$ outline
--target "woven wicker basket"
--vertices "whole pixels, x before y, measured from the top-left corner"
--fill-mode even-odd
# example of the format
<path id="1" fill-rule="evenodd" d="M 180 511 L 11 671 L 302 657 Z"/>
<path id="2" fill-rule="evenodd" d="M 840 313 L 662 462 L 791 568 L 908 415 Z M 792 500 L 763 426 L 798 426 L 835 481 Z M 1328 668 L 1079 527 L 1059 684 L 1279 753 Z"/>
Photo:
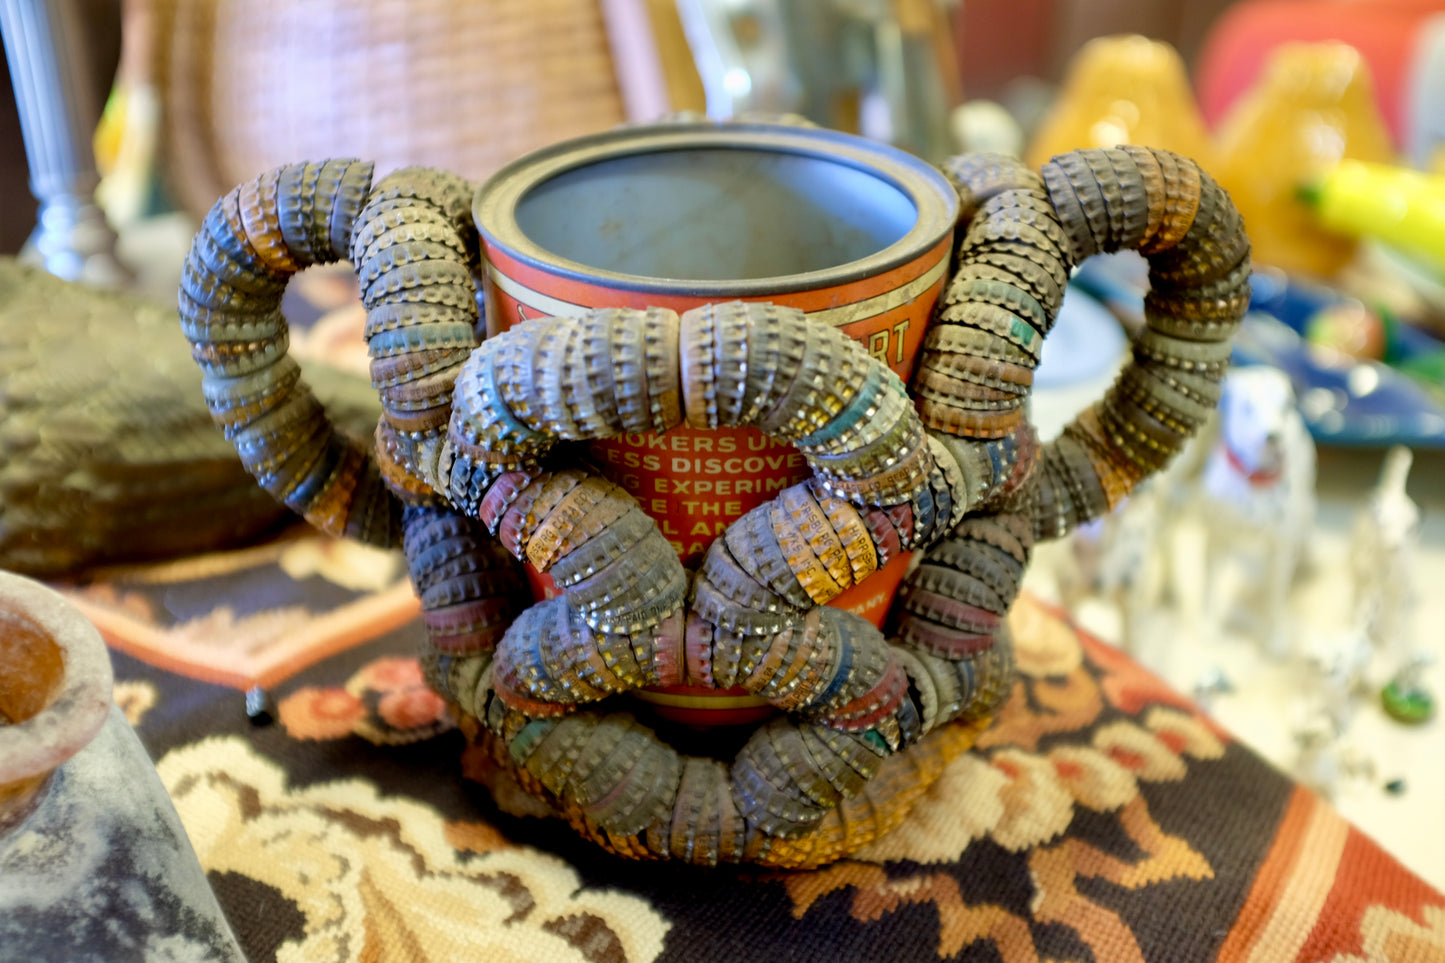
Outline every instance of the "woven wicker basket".
<path id="1" fill-rule="evenodd" d="M 163 97 L 164 167 L 177 203 L 198 217 L 226 190 L 267 168 L 299 158 L 357 156 L 376 160 L 378 174 L 408 164 L 436 165 L 477 180 L 529 149 L 613 126 L 626 118 L 601 5 L 597 0 L 297 0 L 262 4 L 220 0 L 156 0 L 149 19 L 156 38 L 156 80 Z"/>

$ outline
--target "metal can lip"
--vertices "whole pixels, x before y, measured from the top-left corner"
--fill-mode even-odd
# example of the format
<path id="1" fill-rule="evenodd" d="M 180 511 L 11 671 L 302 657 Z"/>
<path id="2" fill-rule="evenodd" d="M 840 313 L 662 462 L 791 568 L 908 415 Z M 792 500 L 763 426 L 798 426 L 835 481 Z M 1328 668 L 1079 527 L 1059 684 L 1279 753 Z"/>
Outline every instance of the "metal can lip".
<path id="1" fill-rule="evenodd" d="M 552 145 L 513 161 L 482 184 L 474 197 L 473 217 L 483 240 L 513 258 L 552 275 L 622 290 L 688 296 L 711 300 L 750 298 L 831 287 L 875 276 L 908 263 L 940 242 L 955 226 L 960 208 L 955 190 L 941 173 L 920 159 L 895 148 L 848 134 L 816 128 L 763 124 L 678 123 L 621 128 Z M 772 276 L 722 280 L 693 280 L 623 273 L 586 265 L 548 250 L 528 236 L 518 221 L 518 207 L 530 192 L 551 180 L 590 166 L 652 153 L 737 150 L 786 154 L 827 162 L 866 174 L 903 195 L 915 208 L 913 224 L 902 236 L 873 253 L 818 270 Z"/>

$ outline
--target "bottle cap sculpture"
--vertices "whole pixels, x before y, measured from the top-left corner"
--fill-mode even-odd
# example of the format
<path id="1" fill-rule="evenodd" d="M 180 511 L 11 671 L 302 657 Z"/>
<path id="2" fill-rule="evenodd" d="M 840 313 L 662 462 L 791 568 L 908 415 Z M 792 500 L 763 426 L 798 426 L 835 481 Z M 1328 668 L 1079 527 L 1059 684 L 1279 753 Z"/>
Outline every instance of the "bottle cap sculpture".
<path id="1" fill-rule="evenodd" d="M 494 307 L 513 280 L 484 261 L 468 215 L 473 186 L 445 172 L 409 168 L 371 183 L 371 165 L 355 161 L 286 165 L 237 188 L 213 207 L 188 257 L 179 306 L 212 411 L 261 485 L 324 531 L 404 547 L 423 610 L 427 675 L 523 786 L 555 806 L 582 835 L 628 857 L 813 867 L 851 853 L 897 823 L 951 757 L 964 750 L 1013 687 L 1007 617 L 1035 539 L 1057 537 L 1110 509 L 1179 450 L 1216 404 L 1234 330 L 1248 302 L 1249 246 L 1229 197 L 1193 162 L 1161 150 L 1124 147 L 1062 154 L 1037 173 L 1002 155 L 969 155 L 944 165 L 959 208 L 954 268 L 925 332 L 910 385 L 862 342 L 777 300 L 712 300 L 678 313 L 642 284 L 610 306 L 529 318 L 480 338 L 475 277 L 487 270 Z M 589 466 L 573 443 L 685 430 L 702 433 L 752 428 L 800 454 L 809 474 L 731 520 L 692 570 L 626 487 Z M 1040 447 L 1025 416 L 1032 375 L 1073 265 L 1096 252 L 1131 249 L 1150 260 L 1147 327 L 1114 386 L 1053 441 Z M 358 443 L 335 430 L 286 355 L 286 323 L 278 308 L 286 280 L 303 266 L 347 258 L 357 267 L 382 414 L 373 441 Z M 683 687 L 749 695 L 776 710 L 729 759 L 686 754 L 628 710 L 627 692 Z M 829 603 L 905 552 L 922 553 L 899 587 L 885 630 Z M 685 125 L 660 131 L 719 139 L 752 137 L 753 125 Z M 561 595 L 531 605 L 520 561 L 549 576 Z M 749 245 L 774 227 L 757 221 L 722 245 Z M 800 132 L 825 145 L 860 145 L 835 133 Z M 688 152 L 676 150 L 657 177 L 687 168 Z M 835 192 L 821 206 L 847 210 L 857 199 Z"/>

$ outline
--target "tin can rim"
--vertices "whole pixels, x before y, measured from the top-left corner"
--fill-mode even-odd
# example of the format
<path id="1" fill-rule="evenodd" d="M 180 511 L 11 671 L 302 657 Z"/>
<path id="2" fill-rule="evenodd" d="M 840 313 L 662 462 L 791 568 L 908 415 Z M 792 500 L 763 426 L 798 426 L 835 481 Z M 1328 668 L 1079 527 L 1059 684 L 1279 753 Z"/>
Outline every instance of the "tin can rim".
<path id="1" fill-rule="evenodd" d="M 890 146 L 845 133 L 818 128 L 774 124 L 708 123 L 671 123 L 626 127 L 565 141 L 534 151 L 504 166 L 479 187 L 473 199 L 473 219 L 483 240 L 520 262 L 556 276 L 622 290 L 698 297 L 710 300 L 746 298 L 828 288 L 879 275 L 910 262 L 936 246 L 956 225 L 960 207 L 957 193 L 943 174 L 920 158 Z M 537 244 L 521 230 L 516 218 L 517 206 L 531 190 L 553 178 L 587 166 L 638 155 L 699 149 L 732 149 L 777 152 L 813 158 L 854 168 L 891 186 L 908 198 L 917 212 L 913 226 L 897 241 L 867 256 L 816 271 L 758 278 L 718 280 L 690 280 L 627 274 L 588 266 L 562 257 Z"/>

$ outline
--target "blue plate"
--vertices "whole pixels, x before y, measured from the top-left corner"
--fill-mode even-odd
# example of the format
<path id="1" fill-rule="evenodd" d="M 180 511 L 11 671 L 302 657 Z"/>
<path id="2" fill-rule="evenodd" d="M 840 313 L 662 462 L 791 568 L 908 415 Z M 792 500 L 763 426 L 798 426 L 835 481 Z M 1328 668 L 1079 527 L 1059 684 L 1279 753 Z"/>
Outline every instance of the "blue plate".
<path id="1" fill-rule="evenodd" d="M 1361 360 L 1307 343 L 1302 334 L 1310 319 L 1343 297 L 1327 287 L 1293 283 L 1276 274 L 1256 273 L 1252 279 L 1251 306 L 1235 342 L 1233 361 L 1237 364 L 1268 364 L 1283 370 L 1292 381 L 1302 415 L 1318 443 L 1342 446 L 1384 446 L 1400 444 L 1418 448 L 1445 448 L 1445 405 L 1421 383 L 1385 364 Z M 1079 268 L 1072 281 L 1122 316 L 1141 319 L 1148 274 L 1141 258 L 1116 256 L 1091 259 Z M 1395 363 L 1407 365 L 1440 355 L 1445 346 L 1428 334 L 1404 325 L 1395 325 L 1390 332 L 1390 356 Z"/>
<path id="2" fill-rule="evenodd" d="M 1086 292 L 1071 285 L 1054 324 L 1043 344 L 1040 363 L 1035 373 L 1034 384 L 1036 389 L 1047 390 L 1081 384 L 1107 374 L 1117 367 L 1128 346 L 1128 339 L 1115 316 L 1100 302 Z"/>

